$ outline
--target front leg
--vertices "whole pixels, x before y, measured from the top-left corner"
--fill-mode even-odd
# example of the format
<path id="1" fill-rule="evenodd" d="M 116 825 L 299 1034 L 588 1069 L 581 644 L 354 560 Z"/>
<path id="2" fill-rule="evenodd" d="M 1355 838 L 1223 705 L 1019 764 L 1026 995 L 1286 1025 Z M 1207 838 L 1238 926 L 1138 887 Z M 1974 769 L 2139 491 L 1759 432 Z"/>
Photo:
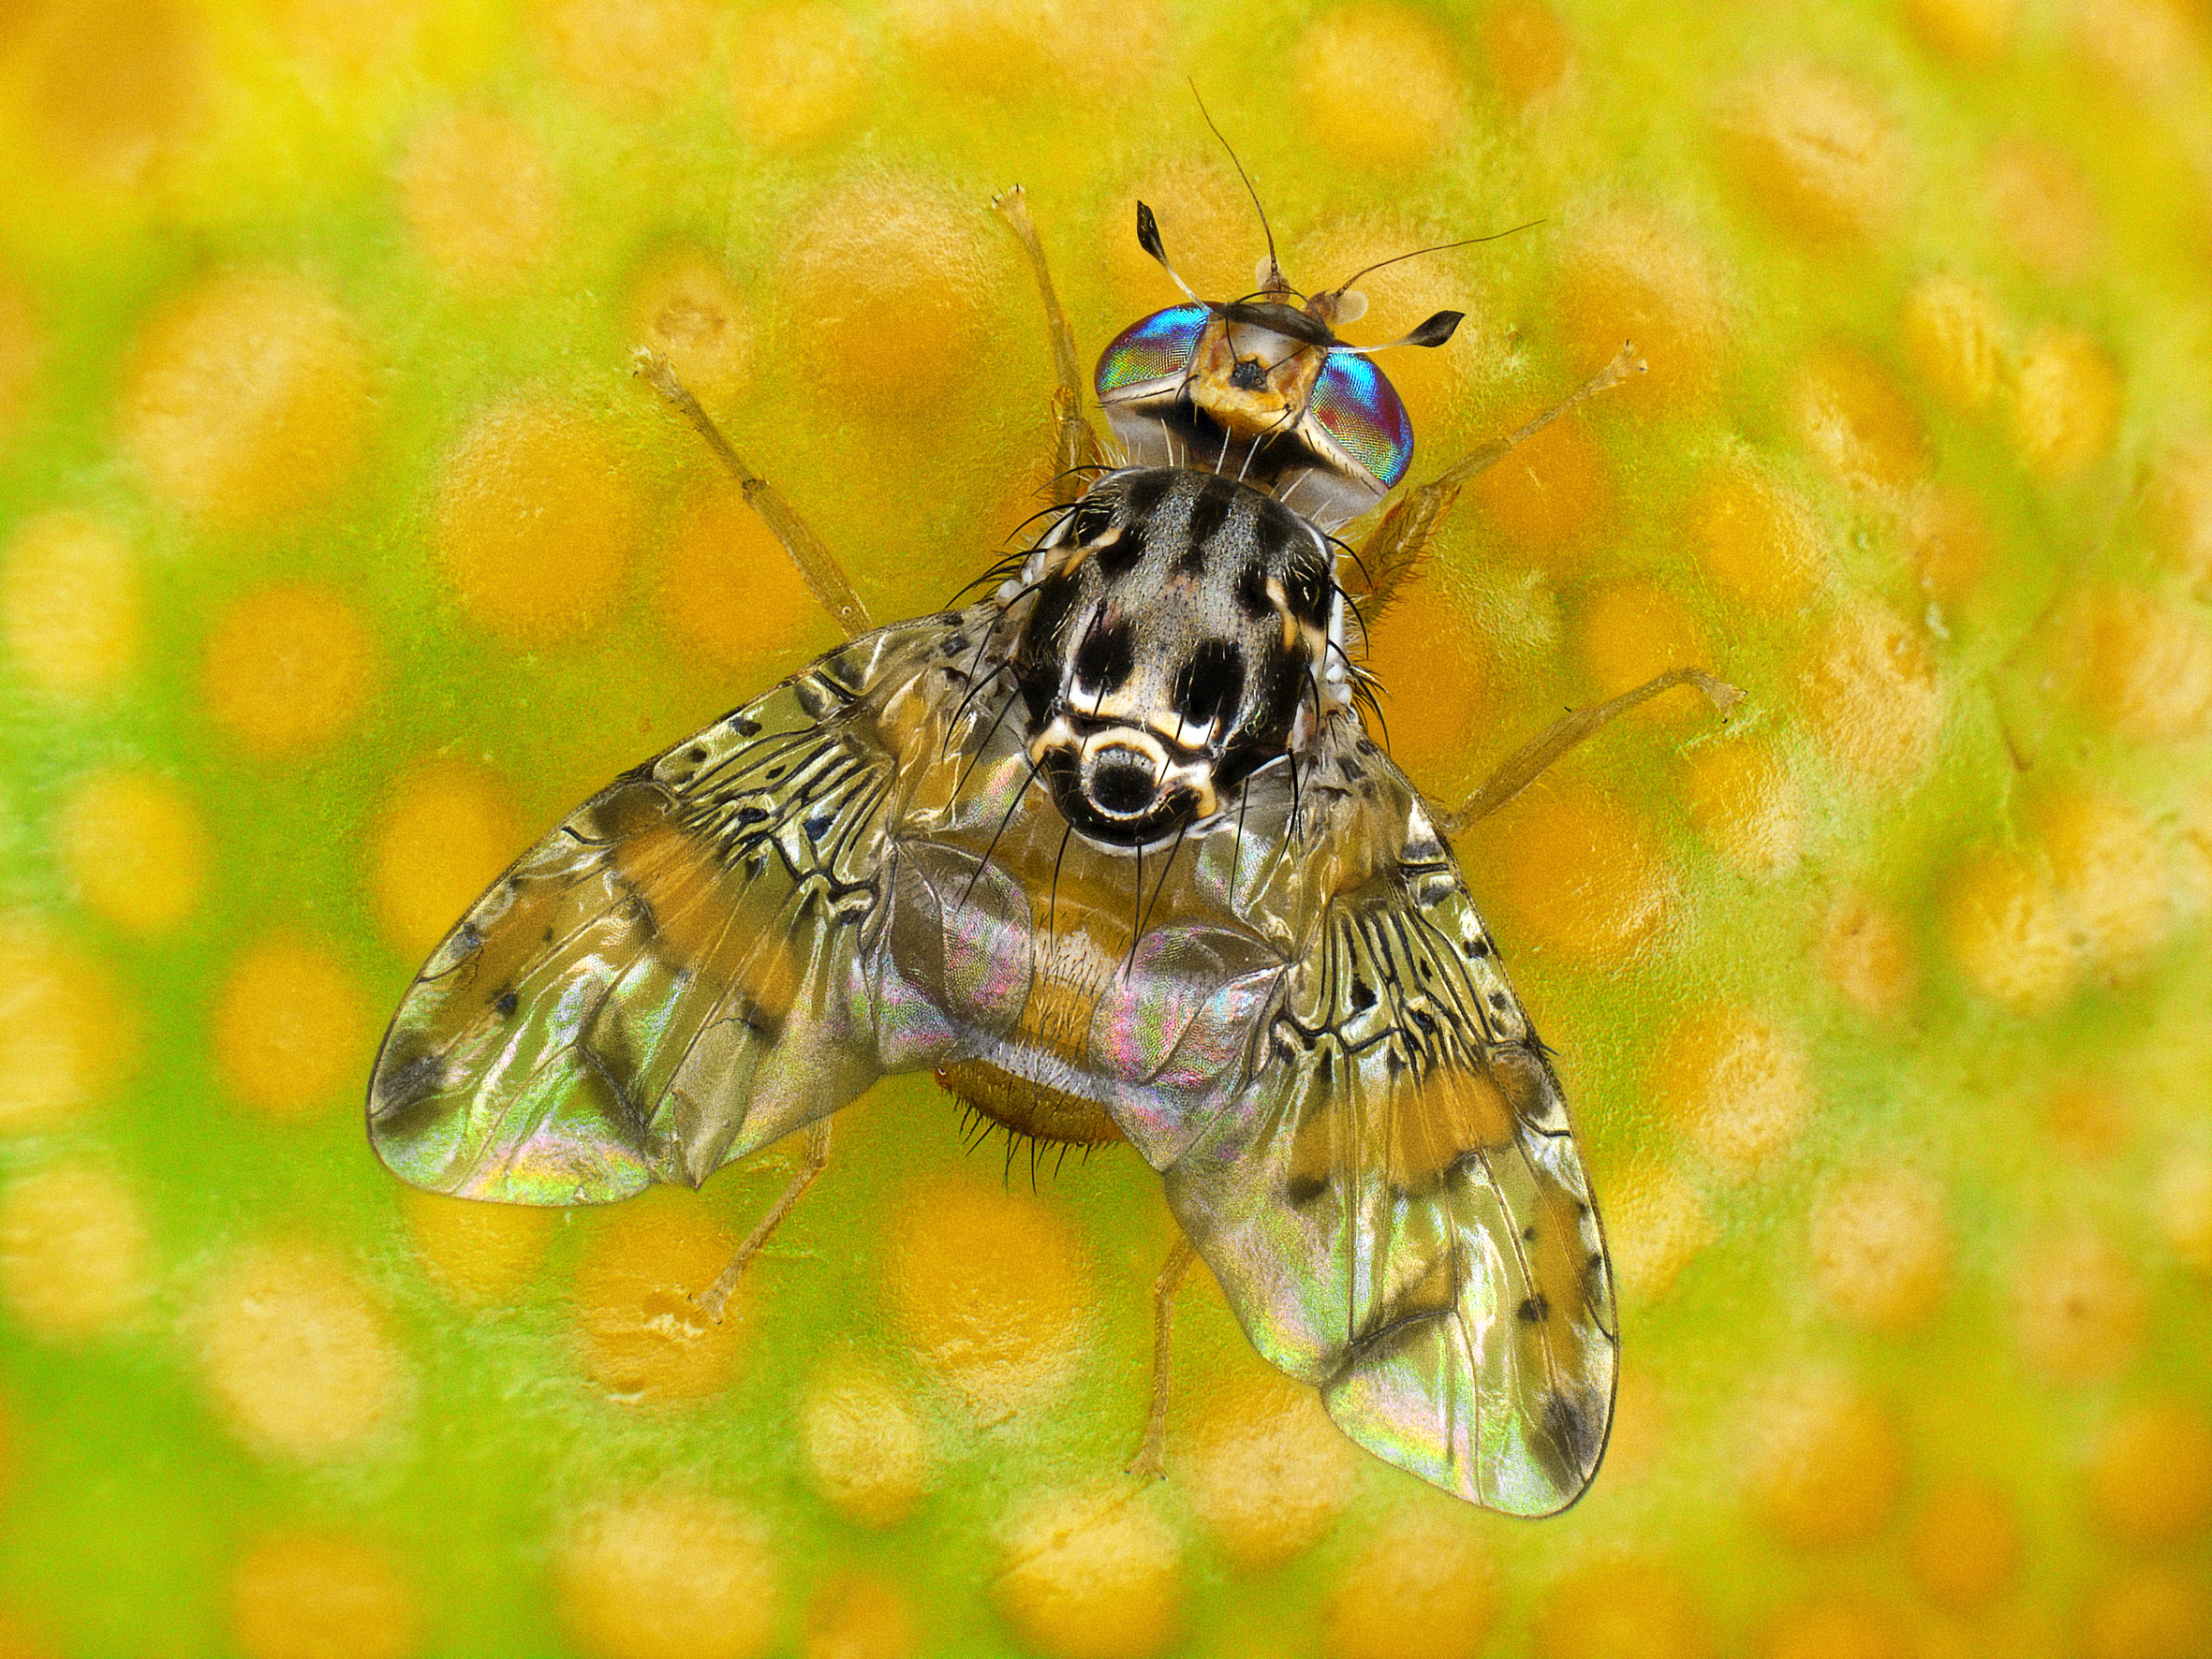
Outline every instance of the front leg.
<path id="1" fill-rule="evenodd" d="M 1098 464 L 1100 452 L 1097 435 L 1083 413 L 1085 382 L 1071 332 L 1051 280 L 1047 260 L 1020 184 L 994 198 L 993 204 L 1019 239 L 1031 262 L 1044 307 L 1058 383 L 1052 400 L 1055 431 L 1052 499 L 1056 506 L 1074 501 L 1087 482 L 1084 473 Z"/>

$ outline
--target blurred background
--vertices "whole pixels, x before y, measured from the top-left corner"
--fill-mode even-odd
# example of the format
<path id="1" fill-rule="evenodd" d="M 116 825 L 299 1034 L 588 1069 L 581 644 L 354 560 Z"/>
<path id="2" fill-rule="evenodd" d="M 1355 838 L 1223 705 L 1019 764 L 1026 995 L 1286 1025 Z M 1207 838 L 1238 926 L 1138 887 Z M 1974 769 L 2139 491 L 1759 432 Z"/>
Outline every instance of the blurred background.
<path id="1" fill-rule="evenodd" d="M 715 4 L 715 0 L 5 0 L 0 45 L 0 1654 L 403 1659 L 409 1655 L 1157 1655 L 2185 1659 L 2212 1652 L 2212 16 L 2202 0 L 1856 0 L 1664 7 L 1610 0 Z M 1166 1482 L 1125 1478 L 1143 1422 L 1152 1277 L 1173 1234 L 1154 1178 L 1126 1148 L 1064 1163 L 974 1138 L 928 1078 L 886 1082 L 841 1118 L 837 1159 L 713 1327 L 688 1305 L 790 1173 L 776 1152 L 690 1192 L 569 1214 L 471 1206 L 401 1191 L 366 1151 L 360 1097 L 382 1023 L 429 947 L 504 863 L 600 783 L 798 668 L 837 637 L 687 430 L 627 374 L 633 345 L 655 345 L 843 558 L 877 619 L 939 609 L 1041 502 L 1052 365 L 1027 272 L 988 198 L 1024 183 L 1085 356 L 1175 293 L 1133 240 L 1140 197 L 1202 293 L 1241 294 L 1265 244 L 1194 84 L 1254 175 L 1292 282 L 1315 290 L 1390 254 L 1541 220 L 1522 234 L 1377 272 L 1356 339 L 1390 339 L 1441 306 L 1469 314 L 1449 348 L 1386 358 L 1419 433 L 1416 479 L 1559 397 L 1633 335 L 1651 367 L 1480 478 L 1372 644 L 1394 756 L 1422 786 L 1453 797 L 1562 710 L 1695 663 L 1749 694 L 1725 724 L 1680 692 L 1611 728 L 1459 844 L 1469 883 L 1569 1088 L 1626 1289 L 1623 1386 L 1608 1462 L 1580 1507 L 1538 1524 L 1476 1513 L 1357 1452 L 1247 1349 L 1210 1283 L 1185 1295 Z"/>

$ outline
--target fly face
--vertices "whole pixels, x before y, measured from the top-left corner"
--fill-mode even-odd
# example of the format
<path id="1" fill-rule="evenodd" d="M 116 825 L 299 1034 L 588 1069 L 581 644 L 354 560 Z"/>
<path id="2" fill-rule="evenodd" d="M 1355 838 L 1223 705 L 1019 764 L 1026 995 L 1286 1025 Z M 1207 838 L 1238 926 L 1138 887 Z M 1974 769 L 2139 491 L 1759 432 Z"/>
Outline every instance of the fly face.
<path id="1" fill-rule="evenodd" d="M 1356 346 L 1336 338 L 1335 325 L 1358 320 L 1366 301 L 1348 284 L 1306 297 L 1292 290 L 1270 254 L 1257 273 L 1261 286 L 1243 300 L 1200 301 L 1169 263 L 1151 210 L 1139 203 L 1139 240 L 1192 300 L 1133 323 L 1109 345 L 1098 363 L 1094 387 L 1117 440 L 1132 462 L 1199 466 L 1265 488 L 1309 521 L 1332 529 L 1379 504 L 1403 477 L 1411 461 L 1414 435 L 1403 404 L 1370 358 L 1380 346 Z M 1438 311 L 1394 345 L 1439 346 L 1452 338 L 1463 314 Z"/>
<path id="2" fill-rule="evenodd" d="M 1082 835 L 1109 845 L 1149 847 L 1218 815 L 1248 775 L 1304 742 L 1330 685 L 1324 670 L 1342 630 L 1329 546 L 1316 530 L 1271 496 L 1231 478 L 1188 469 L 1143 468 L 1109 475 L 1088 492 L 1040 547 L 1027 584 L 1037 589 L 1010 665 L 1027 713 L 1026 747 L 1064 819 Z"/>

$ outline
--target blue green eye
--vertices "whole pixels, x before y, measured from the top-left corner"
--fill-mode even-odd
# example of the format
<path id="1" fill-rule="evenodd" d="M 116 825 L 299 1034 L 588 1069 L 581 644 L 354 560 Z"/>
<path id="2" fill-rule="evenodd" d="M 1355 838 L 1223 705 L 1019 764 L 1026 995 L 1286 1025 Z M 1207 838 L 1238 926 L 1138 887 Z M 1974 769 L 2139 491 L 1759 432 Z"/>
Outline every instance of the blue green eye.
<path id="1" fill-rule="evenodd" d="M 1125 388 L 1182 374 L 1189 368 L 1210 313 L 1203 304 L 1186 304 L 1158 312 L 1127 328 L 1101 354 L 1096 374 L 1096 389 L 1101 400 Z"/>
<path id="2" fill-rule="evenodd" d="M 1367 358 L 1332 350 L 1319 376 L 1307 408 L 1335 441 L 1387 489 L 1395 485 L 1408 470 L 1413 450 L 1413 433 L 1407 412 L 1394 388 Z"/>

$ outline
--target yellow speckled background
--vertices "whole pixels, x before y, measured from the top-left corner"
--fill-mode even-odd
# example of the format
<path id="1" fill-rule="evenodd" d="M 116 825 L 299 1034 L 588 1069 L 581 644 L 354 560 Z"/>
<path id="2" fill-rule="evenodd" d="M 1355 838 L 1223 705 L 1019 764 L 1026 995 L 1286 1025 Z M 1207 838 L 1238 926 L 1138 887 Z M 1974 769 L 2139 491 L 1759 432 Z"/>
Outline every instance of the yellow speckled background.
<path id="1" fill-rule="evenodd" d="M 709 0 L 7 0 L 0 5 L 0 1654 L 335 1659 L 576 1653 L 597 1659 L 898 1659 L 910 1654 L 1855 1659 L 2204 1659 L 2212 1642 L 2212 8 L 2203 0 L 1479 0 L 730 3 Z M 1241 292 L 1261 246 L 1232 172 L 1196 114 L 1193 77 L 1262 186 L 1292 279 L 1316 287 L 1388 253 L 1541 218 L 1540 228 L 1375 274 L 1370 338 L 1451 304 L 1470 316 L 1449 349 L 1390 358 L 1423 439 L 1416 476 L 1544 405 L 1634 335 L 1652 368 L 1481 478 L 1375 645 L 1396 755 L 1433 791 L 1454 793 L 1560 710 L 1696 661 L 1750 694 L 1725 725 L 1676 693 L 1580 751 L 1459 850 L 1574 1101 L 1629 1295 L 1618 1428 L 1595 1491 L 1564 1518 L 1525 1524 L 1467 1510 L 1357 1452 L 1247 1351 L 1210 1285 L 1186 1295 L 1167 1482 L 1135 1490 L 1154 1272 L 1172 1232 L 1152 1176 L 1124 1149 L 1039 1171 L 978 1149 L 926 1078 L 884 1085 L 843 1116 L 836 1161 L 714 1328 L 687 1305 L 789 1174 L 783 1158 L 597 1213 L 478 1208 L 400 1192 L 365 1148 L 359 1103 L 376 1033 L 426 948 L 509 857 L 608 776 L 756 693 L 835 638 L 684 426 L 626 373 L 632 345 L 655 343 L 839 553 L 878 618 L 937 609 L 1037 504 L 1051 362 L 1025 268 L 988 196 L 1025 184 L 1085 353 L 1173 294 L 1131 235 L 1140 194 L 1201 289 Z"/>

